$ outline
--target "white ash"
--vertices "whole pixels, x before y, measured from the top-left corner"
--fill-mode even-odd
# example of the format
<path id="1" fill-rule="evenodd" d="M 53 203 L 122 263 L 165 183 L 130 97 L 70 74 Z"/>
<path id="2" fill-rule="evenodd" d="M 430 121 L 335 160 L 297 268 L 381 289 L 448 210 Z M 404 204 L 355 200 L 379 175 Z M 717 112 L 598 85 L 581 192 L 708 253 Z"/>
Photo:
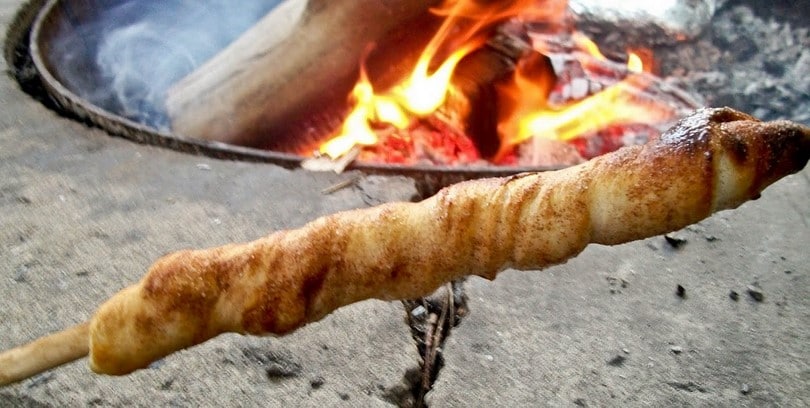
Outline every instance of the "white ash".
<path id="1" fill-rule="evenodd" d="M 686 88 L 703 95 L 710 106 L 730 106 L 750 113 L 764 120 L 789 119 L 800 122 L 810 123 L 810 60 L 810 24 L 805 16 L 810 15 L 810 5 L 792 5 L 786 0 L 778 0 L 768 7 L 759 2 L 750 0 L 732 2 L 717 12 L 709 29 L 698 40 L 673 47 L 662 47 L 656 50 L 656 58 L 660 68 L 660 73 Z"/>
<path id="2" fill-rule="evenodd" d="M 570 0 L 569 5 L 579 28 L 593 35 L 598 39 L 603 36 L 607 43 L 625 45 L 648 45 L 669 44 L 695 38 L 701 34 L 709 24 L 718 6 L 718 0 L 663 0 L 655 1 L 633 0 Z"/>

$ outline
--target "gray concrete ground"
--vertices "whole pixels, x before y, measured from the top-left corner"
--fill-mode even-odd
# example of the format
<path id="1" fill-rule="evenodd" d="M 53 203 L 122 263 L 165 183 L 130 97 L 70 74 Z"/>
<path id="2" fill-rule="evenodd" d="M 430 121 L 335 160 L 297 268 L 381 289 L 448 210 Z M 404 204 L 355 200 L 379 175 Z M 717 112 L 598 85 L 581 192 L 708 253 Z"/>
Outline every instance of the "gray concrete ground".
<path id="1" fill-rule="evenodd" d="M 570 263 L 541 272 L 507 271 L 493 283 L 475 278 L 467 283 L 471 312 L 453 332 L 445 348 L 446 364 L 428 400 L 431 406 L 810 406 L 810 270 L 806 248 L 810 238 L 810 169 L 767 190 L 761 199 L 675 234 L 686 241 L 678 250 L 660 237 L 617 247 L 592 247 Z M 7 75 L 0 78 L 0 348 L 10 347 L 86 319 L 99 303 L 117 290 L 139 279 L 154 259 L 172 250 L 249 240 L 278 229 L 296 227 L 320 215 L 395 199 L 408 199 L 415 191 L 407 179 L 363 178 L 356 187 L 325 195 L 320 191 L 348 177 L 286 170 L 268 165 L 219 161 L 131 143 L 60 117 L 24 95 Z M 399 399 L 406 371 L 419 365 L 399 304 L 369 300 L 340 310 L 323 320 L 283 338 L 256 338 L 228 335 L 169 357 L 150 369 L 121 378 L 93 375 L 82 360 L 0 390 L 0 406 L 386 406 Z M 4 31 L 20 0 L 1 0 L 0 27 Z M 754 284 L 765 296 L 759 303 L 746 292 Z M 678 284 L 684 286 L 686 298 L 675 296 Z"/>

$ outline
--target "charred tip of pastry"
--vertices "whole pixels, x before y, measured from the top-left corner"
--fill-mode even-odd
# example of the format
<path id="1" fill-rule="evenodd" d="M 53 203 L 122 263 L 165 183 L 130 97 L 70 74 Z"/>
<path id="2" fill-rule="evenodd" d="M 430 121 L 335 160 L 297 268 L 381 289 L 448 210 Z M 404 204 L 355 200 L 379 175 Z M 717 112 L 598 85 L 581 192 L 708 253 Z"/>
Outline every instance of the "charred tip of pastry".
<path id="1" fill-rule="evenodd" d="M 765 145 L 772 156 L 781 156 L 788 155 L 794 157 L 798 161 L 807 161 L 810 154 L 810 127 L 794 122 L 786 120 L 775 120 L 777 121 L 763 122 L 739 121 L 720 124 L 725 134 L 733 135 L 738 138 L 750 140 L 758 140 Z"/>
<path id="2" fill-rule="evenodd" d="M 757 124 L 757 130 L 763 139 L 771 148 L 775 153 L 790 151 L 794 152 L 798 160 L 802 160 L 807 161 L 810 154 L 810 127 L 805 125 L 785 120 L 780 120 Z"/>
<path id="3" fill-rule="evenodd" d="M 711 121 L 717 123 L 725 123 L 741 121 L 754 121 L 759 122 L 758 119 L 748 114 L 729 107 L 722 107 L 720 108 L 706 108 L 710 112 L 709 116 Z"/>
<path id="4" fill-rule="evenodd" d="M 802 124 L 796 123 L 791 122 L 795 129 L 794 131 L 798 133 L 800 138 L 802 139 L 802 143 L 805 148 L 810 149 L 810 126 Z"/>
<path id="5" fill-rule="evenodd" d="M 794 159 L 802 169 L 810 159 L 810 127 L 798 123 L 787 121 L 779 121 L 777 122 L 771 122 L 774 128 L 775 133 L 782 135 L 781 139 L 787 140 L 785 143 L 792 143 L 795 147 L 791 150 L 794 150 Z"/>
<path id="6" fill-rule="evenodd" d="M 763 140 L 770 154 L 762 156 L 770 158 L 764 162 L 764 168 L 761 172 L 770 174 L 762 176 L 768 185 L 782 177 L 802 170 L 810 159 L 810 127 L 793 122 L 781 120 L 761 124 Z"/>
<path id="7" fill-rule="evenodd" d="M 750 191 L 756 193 L 783 177 L 801 171 L 810 159 L 810 127 L 786 120 L 764 122 L 738 121 L 720 124 L 721 135 L 720 143 L 726 156 L 736 165 L 750 167 L 754 175 Z"/>
<path id="8" fill-rule="evenodd" d="M 728 107 L 721 108 L 707 108 L 699 111 L 708 112 L 709 120 L 727 131 L 737 134 L 760 137 L 768 144 L 781 148 L 787 147 L 803 151 L 810 149 L 810 126 L 786 120 L 779 120 L 763 122 L 752 116 Z M 701 116 L 697 112 L 695 116 Z"/>

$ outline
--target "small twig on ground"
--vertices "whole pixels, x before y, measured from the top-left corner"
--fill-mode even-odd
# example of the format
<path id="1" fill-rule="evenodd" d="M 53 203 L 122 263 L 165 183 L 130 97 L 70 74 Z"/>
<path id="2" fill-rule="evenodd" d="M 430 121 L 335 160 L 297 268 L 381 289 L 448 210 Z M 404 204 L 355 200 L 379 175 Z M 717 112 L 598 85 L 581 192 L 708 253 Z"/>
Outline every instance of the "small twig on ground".
<path id="1" fill-rule="evenodd" d="M 431 385 L 431 372 L 433 368 L 435 355 L 434 330 L 436 326 L 438 317 L 435 313 L 430 313 L 426 326 L 425 340 L 425 347 L 423 359 L 423 367 L 419 397 L 417 401 L 417 407 L 421 407 L 423 404 L 424 398 L 427 391 Z"/>
<path id="2" fill-rule="evenodd" d="M 329 195 L 334 193 L 340 190 L 354 185 L 360 180 L 361 176 L 355 176 L 345 180 L 344 180 L 322 190 L 321 189 L 321 194 L 325 195 Z"/>
<path id="3" fill-rule="evenodd" d="M 343 155 L 334 159 L 324 155 L 303 160 L 301 163 L 301 167 L 306 170 L 317 172 L 323 172 L 332 171 L 338 174 L 343 173 L 347 167 L 353 163 L 361 153 L 362 149 L 360 146 L 355 146 Z"/>

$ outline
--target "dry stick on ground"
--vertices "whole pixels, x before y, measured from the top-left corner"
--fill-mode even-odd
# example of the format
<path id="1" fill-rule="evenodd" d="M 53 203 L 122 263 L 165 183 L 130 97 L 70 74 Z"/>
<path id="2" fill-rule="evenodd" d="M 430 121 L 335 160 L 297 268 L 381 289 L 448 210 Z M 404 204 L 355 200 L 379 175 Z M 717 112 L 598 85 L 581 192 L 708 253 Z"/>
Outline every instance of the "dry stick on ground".
<path id="1" fill-rule="evenodd" d="M 424 399 L 427 393 L 432 387 L 434 378 L 438 373 L 437 360 L 440 356 L 440 349 L 446 340 L 447 334 L 444 329 L 446 324 L 448 332 L 452 327 L 452 323 L 448 322 L 449 315 L 454 315 L 455 311 L 453 307 L 453 294 L 452 283 L 448 282 L 445 286 L 445 298 L 441 300 L 441 311 L 437 318 L 436 313 L 431 313 L 430 319 L 428 319 L 428 329 L 425 335 L 425 350 L 423 360 L 422 380 L 416 407 L 422 407 L 424 404 Z"/>
<path id="2" fill-rule="evenodd" d="M 564 170 L 466 182 L 452 185 L 420 203 L 394 203 L 322 217 L 298 229 L 278 232 L 252 242 L 170 254 L 158 260 L 140 282 L 117 293 L 100 307 L 90 321 L 89 337 L 79 327 L 0 354 L 0 383 L 7 384 L 80 356 L 89 348 L 91 369 L 99 373 L 125 375 L 176 351 L 196 345 L 227 331 L 248 334 L 284 334 L 323 317 L 342 306 L 365 299 L 413 299 L 431 292 L 444 283 L 471 274 L 493 280 L 503 268 L 537 269 L 560 263 L 578 254 L 590 243 L 612 245 L 669 232 L 704 219 L 716 211 L 734 208 L 755 197 L 768 185 L 803 168 L 810 157 L 810 128 L 787 121 L 762 122 L 730 109 L 704 109 L 686 118 L 655 142 L 626 148 Z"/>
<path id="3" fill-rule="evenodd" d="M 420 389 L 420 394 L 418 399 L 418 403 L 424 400 L 424 393 L 430 386 L 430 373 L 432 368 L 433 360 L 431 359 L 433 350 L 435 346 L 435 332 L 439 323 L 438 316 L 434 313 L 430 313 L 426 323 L 424 351 L 422 368 L 422 373 Z"/>

